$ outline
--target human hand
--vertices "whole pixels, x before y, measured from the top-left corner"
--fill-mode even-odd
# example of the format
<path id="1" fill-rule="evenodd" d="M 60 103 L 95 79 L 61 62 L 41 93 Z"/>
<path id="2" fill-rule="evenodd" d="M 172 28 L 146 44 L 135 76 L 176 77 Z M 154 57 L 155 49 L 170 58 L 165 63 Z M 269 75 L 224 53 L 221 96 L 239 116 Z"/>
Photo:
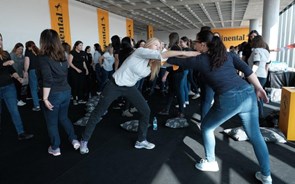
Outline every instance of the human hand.
<path id="1" fill-rule="evenodd" d="M 43 100 L 46 107 L 47 108 L 52 111 L 54 106 L 50 103 L 48 99 L 45 99 Z"/>

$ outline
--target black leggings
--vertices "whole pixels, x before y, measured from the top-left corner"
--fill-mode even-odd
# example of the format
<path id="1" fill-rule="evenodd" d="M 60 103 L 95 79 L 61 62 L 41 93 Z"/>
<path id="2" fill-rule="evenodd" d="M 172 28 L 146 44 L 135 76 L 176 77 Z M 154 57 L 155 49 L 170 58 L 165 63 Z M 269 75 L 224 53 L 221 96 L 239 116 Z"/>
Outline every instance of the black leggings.
<path id="1" fill-rule="evenodd" d="M 138 133 L 138 141 L 142 141 L 146 140 L 147 132 L 150 116 L 150 109 L 147 103 L 144 98 L 140 92 L 135 86 L 129 87 L 120 86 L 116 85 L 114 80 L 112 79 L 110 80 L 109 80 L 102 92 L 100 100 L 95 108 L 92 112 L 90 116 L 84 132 L 82 136 L 82 140 L 87 141 L 89 140 L 95 128 L 97 123 L 101 121 L 101 117 L 106 111 L 113 101 L 119 97 L 119 96 L 123 96 L 127 98 L 136 108 L 140 114 Z"/>

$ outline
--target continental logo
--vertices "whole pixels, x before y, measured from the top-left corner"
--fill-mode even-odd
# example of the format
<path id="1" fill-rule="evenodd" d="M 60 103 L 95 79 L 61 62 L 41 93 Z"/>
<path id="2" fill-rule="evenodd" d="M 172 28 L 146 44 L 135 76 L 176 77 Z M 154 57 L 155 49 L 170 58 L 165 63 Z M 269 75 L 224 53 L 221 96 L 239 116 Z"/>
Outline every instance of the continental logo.
<path id="1" fill-rule="evenodd" d="M 65 42 L 65 31 L 64 22 L 62 10 L 62 5 L 59 3 L 55 6 L 56 10 L 56 19 L 58 20 L 56 20 L 58 28 L 58 32 L 61 40 L 64 42 Z"/>
<path id="2" fill-rule="evenodd" d="M 52 29 L 56 30 L 58 33 L 62 42 L 67 42 L 67 43 L 71 44 L 71 40 L 70 29 L 69 21 L 68 4 L 68 0 L 49 0 L 50 13 L 51 19 L 51 25 Z"/>
<path id="3" fill-rule="evenodd" d="M 103 10 L 98 8 L 97 11 L 98 20 L 99 42 L 102 47 L 104 47 L 108 46 L 110 42 L 109 31 L 109 15 L 107 11 Z"/>
<path id="4" fill-rule="evenodd" d="M 221 37 L 224 43 L 225 42 L 238 41 L 242 41 L 246 40 L 246 35 L 244 34 L 242 35 L 228 36 L 221 36 Z"/>
<path id="5" fill-rule="evenodd" d="M 106 28 L 105 19 L 103 16 L 101 19 L 102 36 L 103 42 L 103 46 L 106 47 L 107 47 L 107 43 L 106 38 L 107 40 L 106 33 Z"/>

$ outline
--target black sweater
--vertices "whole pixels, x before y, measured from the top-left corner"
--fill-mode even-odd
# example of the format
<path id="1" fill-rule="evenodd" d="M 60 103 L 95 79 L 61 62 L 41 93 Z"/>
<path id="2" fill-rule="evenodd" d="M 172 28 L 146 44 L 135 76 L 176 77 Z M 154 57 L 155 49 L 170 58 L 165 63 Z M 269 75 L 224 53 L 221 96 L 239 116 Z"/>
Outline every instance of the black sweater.
<path id="1" fill-rule="evenodd" d="M 10 56 L 8 52 L 4 51 L 4 53 L 2 57 L 2 58 L 6 58 L 5 59 L 1 59 L 0 57 L 0 87 L 3 87 L 13 83 L 12 77 L 11 75 L 16 72 L 14 68 L 11 66 L 3 66 L 3 63 L 9 60 L 11 60 Z"/>
<path id="2" fill-rule="evenodd" d="M 41 77 L 42 83 L 42 87 L 49 88 L 51 88 L 51 93 L 54 92 L 69 90 L 71 89 L 68 83 L 67 79 L 68 67 L 68 63 L 65 61 L 55 61 L 51 59 L 47 56 L 40 56 L 40 62 L 39 60 L 40 66 Z"/>

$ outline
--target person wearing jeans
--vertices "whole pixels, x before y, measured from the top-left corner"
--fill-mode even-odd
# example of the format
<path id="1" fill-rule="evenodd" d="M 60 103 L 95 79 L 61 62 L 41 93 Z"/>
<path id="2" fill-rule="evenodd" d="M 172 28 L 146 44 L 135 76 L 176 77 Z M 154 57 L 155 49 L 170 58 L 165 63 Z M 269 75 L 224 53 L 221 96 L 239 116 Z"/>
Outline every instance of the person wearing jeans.
<path id="1" fill-rule="evenodd" d="M 29 82 L 30 90 L 33 101 L 34 108 L 33 106 L 32 110 L 35 111 L 40 111 L 40 106 L 38 94 L 38 80 L 36 72 L 39 66 L 38 56 L 39 52 L 39 49 L 38 49 L 33 41 L 29 41 L 27 42 L 26 43 L 25 59 L 24 64 L 24 78 L 27 78 L 28 76 Z"/>
<path id="2" fill-rule="evenodd" d="M 19 77 L 19 76 L 15 70 L 12 66 L 14 63 L 13 59 L 12 61 L 8 52 L 3 50 L 3 41 L 1 33 L 0 35 L 0 88 L 0 102 L 3 99 L 11 116 L 12 121 L 16 129 L 18 135 L 18 139 L 21 140 L 29 139 L 33 138 L 33 134 L 29 134 L 25 133 L 22 121 L 18 110 L 16 89 L 14 83 L 13 78 L 17 80 L 18 82 L 22 83 L 23 79 Z M 0 106 L 0 115 L 2 110 Z"/>
<path id="3" fill-rule="evenodd" d="M 219 167 L 215 157 L 215 144 L 214 130 L 233 116 L 238 115 L 241 119 L 243 127 L 254 149 L 255 154 L 260 166 L 260 171 L 255 173 L 255 177 L 264 184 L 271 184 L 272 182 L 268 149 L 259 129 L 258 111 L 257 104 L 257 97 L 261 100 L 268 102 L 267 96 L 256 75 L 246 63 L 241 61 L 239 57 L 232 53 L 227 53 L 226 48 L 220 38 L 216 36 L 215 37 L 211 31 L 205 31 L 197 33 L 196 49 L 203 54 L 196 57 L 183 59 L 181 58 L 169 58 L 167 62 L 170 64 L 178 65 L 184 68 L 192 68 L 197 70 L 202 73 L 208 84 L 212 88 L 215 93 L 214 98 L 214 104 L 202 120 L 201 127 L 204 148 L 205 150 L 205 158 L 195 164 L 196 168 L 203 171 L 211 171 L 215 172 L 219 170 Z M 237 75 L 236 70 L 242 71 L 252 85 L 249 84 Z"/>
<path id="4" fill-rule="evenodd" d="M 73 125 L 68 116 L 68 112 L 71 95 L 71 89 L 69 85 L 67 80 L 68 70 L 68 65 L 61 43 L 58 33 L 54 30 L 50 29 L 46 29 L 41 33 L 40 40 L 40 65 L 43 93 L 43 98 L 44 106 L 43 111 L 46 122 L 51 144 L 48 149 L 48 153 L 54 156 L 57 156 L 61 155 L 60 147 L 60 138 L 59 134 L 58 125 L 61 124 L 68 136 L 68 139 L 76 150 L 81 146 L 74 131 Z"/>

